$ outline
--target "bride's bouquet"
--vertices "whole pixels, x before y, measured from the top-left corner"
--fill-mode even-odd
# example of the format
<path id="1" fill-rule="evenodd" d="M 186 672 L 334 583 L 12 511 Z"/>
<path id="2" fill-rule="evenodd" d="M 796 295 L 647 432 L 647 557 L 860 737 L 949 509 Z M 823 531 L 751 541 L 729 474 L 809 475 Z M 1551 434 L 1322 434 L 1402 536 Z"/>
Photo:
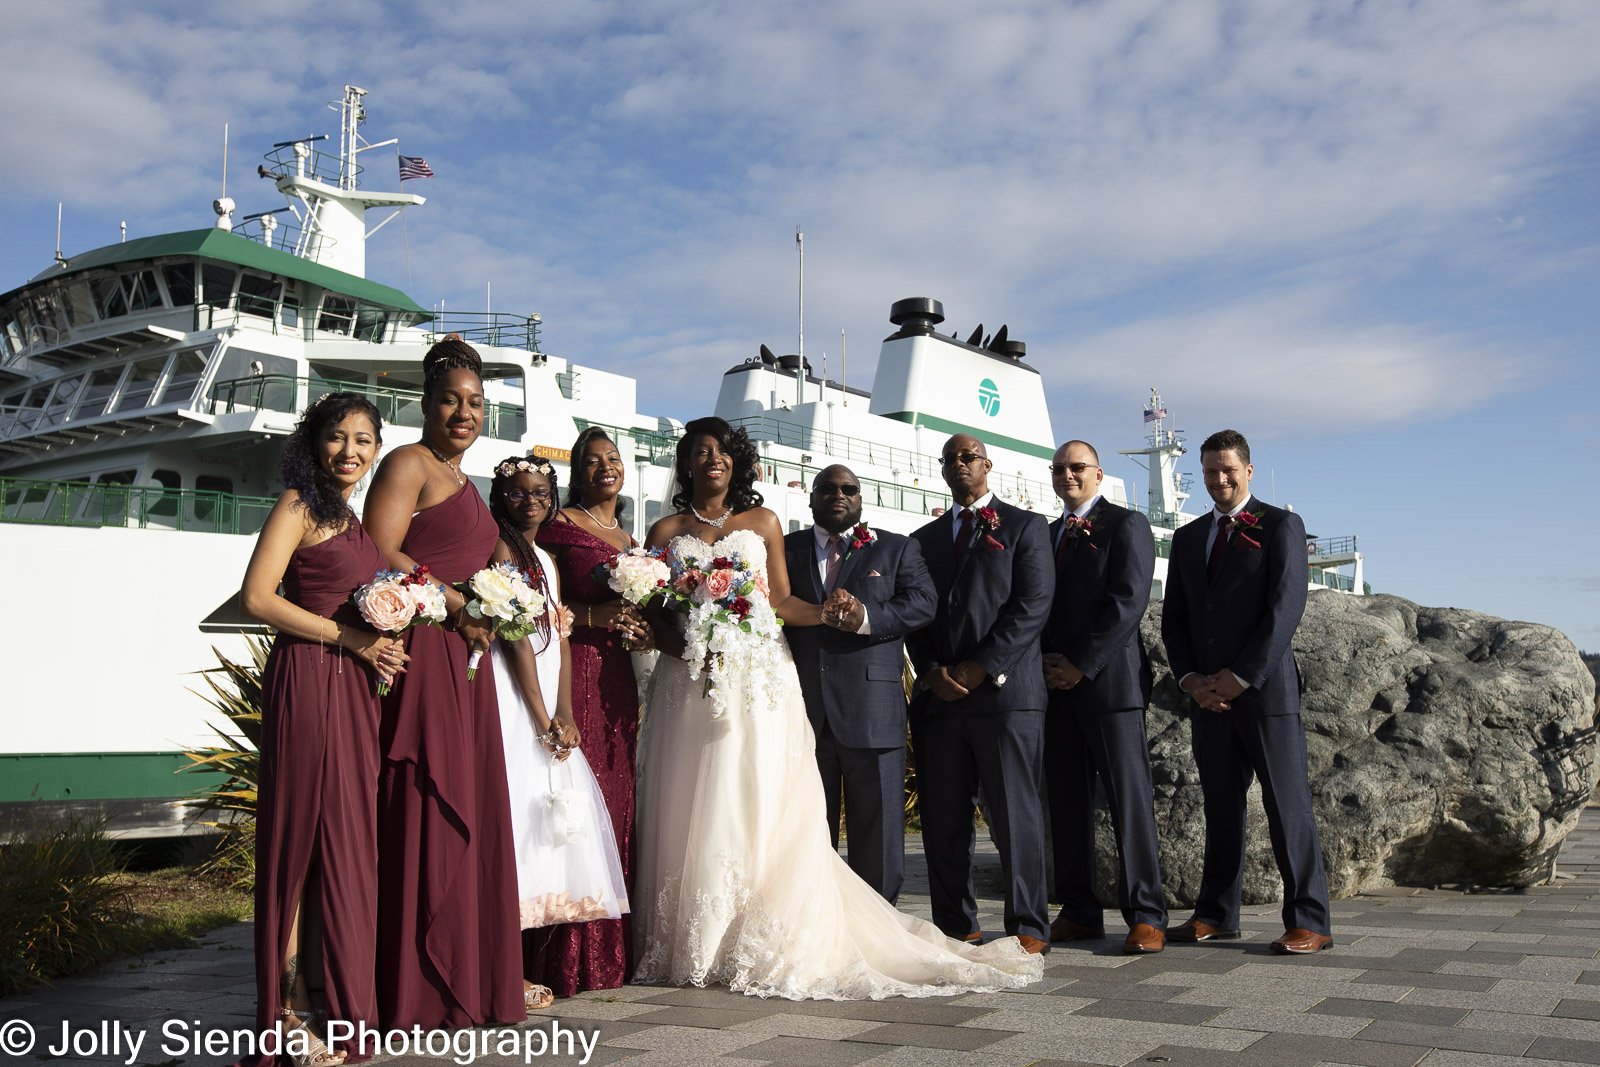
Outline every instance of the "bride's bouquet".
<path id="1" fill-rule="evenodd" d="M 704 694 L 713 697 L 713 715 L 720 717 L 726 710 L 726 692 L 718 681 L 737 671 L 743 679 L 755 685 L 770 675 L 768 660 L 775 654 L 782 624 L 771 607 L 766 579 L 739 551 L 724 551 L 713 556 L 709 545 L 704 556 L 689 547 L 671 557 L 671 576 L 664 595 L 666 604 L 686 616 L 686 657 L 692 678 L 705 677 Z"/>
<path id="2" fill-rule="evenodd" d="M 477 572 L 458 588 L 466 597 L 465 612 L 474 618 L 490 621 L 496 637 L 508 642 L 521 640 L 533 632 L 546 617 L 547 606 L 545 596 L 529 585 L 523 572 L 511 561 L 505 560 Z M 473 680 L 484 650 L 475 648 L 470 654 L 467 666 L 468 681 Z"/>
<path id="3" fill-rule="evenodd" d="M 441 587 L 427 580 L 428 567 L 420 564 L 410 573 L 388 570 L 378 572 L 372 581 L 358 588 L 351 598 L 364 620 L 380 633 L 396 636 L 417 625 L 442 625 L 447 615 L 446 603 Z M 380 679 L 375 690 L 380 697 L 390 693 L 391 684 Z"/>

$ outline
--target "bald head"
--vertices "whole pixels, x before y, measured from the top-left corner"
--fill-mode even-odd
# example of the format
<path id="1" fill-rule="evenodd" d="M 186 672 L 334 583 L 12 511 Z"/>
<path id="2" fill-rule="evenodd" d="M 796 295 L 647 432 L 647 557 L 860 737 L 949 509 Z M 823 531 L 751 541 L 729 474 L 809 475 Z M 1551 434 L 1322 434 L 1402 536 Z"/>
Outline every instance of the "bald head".
<path id="1" fill-rule="evenodd" d="M 840 533 L 860 522 L 863 500 L 859 480 L 849 468 L 841 464 L 834 464 L 823 469 L 814 477 L 810 502 L 815 523 L 831 533 Z"/>
<path id="2" fill-rule="evenodd" d="M 941 453 L 941 465 L 944 478 L 956 503 L 966 506 L 988 493 L 987 477 L 992 465 L 983 442 L 969 434 L 956 434 L 947 440 Z"/>

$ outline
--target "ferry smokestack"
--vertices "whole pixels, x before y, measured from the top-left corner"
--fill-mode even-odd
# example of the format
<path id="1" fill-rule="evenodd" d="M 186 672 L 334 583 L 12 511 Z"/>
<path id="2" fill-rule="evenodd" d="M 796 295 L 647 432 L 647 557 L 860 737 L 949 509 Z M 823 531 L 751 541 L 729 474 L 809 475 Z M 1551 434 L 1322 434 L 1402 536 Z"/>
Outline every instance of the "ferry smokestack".
<path id="1" fill-rule="evenodd" d="M 900 328 L 899 335 L 920 334 L 931 334 L 936 326 L 944 321 L 944 310 L 940 300 L 924 297 L 915 297 L 898 300 L 891 305 L 889 318 L 892 324 Z"/>

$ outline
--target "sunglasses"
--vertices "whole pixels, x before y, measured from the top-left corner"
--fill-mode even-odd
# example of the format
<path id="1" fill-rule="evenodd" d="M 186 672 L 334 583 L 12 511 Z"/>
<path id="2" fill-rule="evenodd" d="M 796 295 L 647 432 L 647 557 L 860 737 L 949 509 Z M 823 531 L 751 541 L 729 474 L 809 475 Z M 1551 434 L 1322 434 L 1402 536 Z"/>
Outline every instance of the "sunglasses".
<path id="1" fill-rule="evenodd" d="M 548 503 L 552 498 L 552 492 L 547 489 L 537 489 L 530 491 L 526 491 L 519 489 L 508 490 L 504 495 L 507 502 L 514 505 L 521 504 L 529 499 L 542 503 Z"/>
<path id="2" fill-rule="evenodd" d="M 1068 464 L 1052 463 L 1049 468 L 1052 475 L 1058 476 L 1068 471 L 1076 475 L 1082 475 L 1087 469 L 1099 469 L 1096 464 L 1076 462 Z"/>
<path id="3" fill-rule="evenodd" d="M 851 484 L 824 484 L 816 487 L 814 491 L 816 495 L 825 497 L 837 494 L 849 498 L 857 496 L 860 492 L 860 486 Z"/>
<path id="4" fill-rule="evenodd" d="M 975 452 L 965 451 L 943 456 L 942 465 L 947 467 L 959 464 L 968 466 L 985 457 Z"/>

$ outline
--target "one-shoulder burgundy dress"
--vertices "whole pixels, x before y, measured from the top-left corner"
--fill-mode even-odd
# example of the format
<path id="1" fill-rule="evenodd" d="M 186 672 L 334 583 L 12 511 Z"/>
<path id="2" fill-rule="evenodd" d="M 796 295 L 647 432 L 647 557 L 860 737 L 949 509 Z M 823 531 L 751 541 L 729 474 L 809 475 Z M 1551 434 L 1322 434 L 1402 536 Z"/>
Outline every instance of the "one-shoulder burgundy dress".
<path id="1" fill-rule="evenodd" d="M 312 863 L 319 869 L 323 964 L 321 981 L 308 974 L 309 985 L 324 988 L 329 1019 L 377 1025 L 374 971 L 377 918 L 377 837 L 375 803 L 379 764 L 379 706 L 374 673 L 363 661 L 338 647 L 279 633 L 264 668 L 256 852 L 255 950 L 259 1030 L 269 1030 L 278 1025 L 285 947 Z M 350 600 L 353 591 L 386 567 L 381 553 L 354 518 L 344 532 L 293 553 L 283 578 L 287 600 L 344 626 L 366 627 Z M 269 1066 L 274 1056 L 244 1061 Z"/>
<path id="2" fill-rule="evenodd" d="M 383 760 L 378 796 L 379 830 L 378 1005 L 385 1028 L 457 1028 L 523 1020 L 519 909 L 507 783 L 493 673 L 485 660 L 472 683 L 467 680 L 468 646 L 457 632 L 424 625 L 408 631 L 409 664 L 382 705 L 381 741 Z M 487 564 L 498 535 L 496 524 L 471 482 L 449 499 L 414 514 L 401 549 L 442 582 L 458 585 Z"/>

